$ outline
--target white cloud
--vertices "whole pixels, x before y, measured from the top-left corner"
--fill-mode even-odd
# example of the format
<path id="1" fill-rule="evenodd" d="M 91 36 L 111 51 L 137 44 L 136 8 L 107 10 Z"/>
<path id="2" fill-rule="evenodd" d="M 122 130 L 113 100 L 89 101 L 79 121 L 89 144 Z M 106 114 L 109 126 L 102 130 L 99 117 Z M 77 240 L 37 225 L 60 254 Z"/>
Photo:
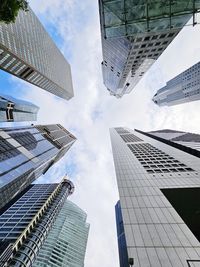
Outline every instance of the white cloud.
<path id="1" fill-rule="evenodd" d="M 86 267 L 109 267 L 118 266 L 118 256 L 114 212 L 114 206 L 118 198 L 117 188 L 115 176 L 108 128 L 118 126 L 124 126 L 146 130 L 169 128 L 196 132 L 200 132 L 199 116 L 200 107 L 198 102 L 174 107 L 159 108 L 152 103 L 151 99 L 156 90 L 172 77 L 199 60 L 198 58 L 200 41 L 199 26 L 186 28 L 169 47 L 134 90 L 120 100 L 110 96 L 102 83 L 101 66 L 101 47 L 97 1 L 91 0 L 78 1 L 56 0 L 41 0 L 39 6 L 37 1 L 32 0 L 30 4 L 46 25 L 52 23 L 63 40 L 62 51 L 67 56 L 71 50 L 70 60 L 74 84 L 75 97 L 67 102 L 53 96 L 38 88 L 25 84 L 24 89 L 24 96 L 27 100 L 31 100 L 40 107 L 38 123 L 60 123 L 75 134 L 78 140 L 66 157 L 55 166 L 41 181 L 55 181 L 65 174 L 65 165 L 69 163 L 75 165 L 75 172 L 71 171 L 76 188 L 75 192 L 71 199 L 88 213 L 88 220 L 91 226 L 85 263 Z M 21 86 L 21 81 L 15 83 Z"/>

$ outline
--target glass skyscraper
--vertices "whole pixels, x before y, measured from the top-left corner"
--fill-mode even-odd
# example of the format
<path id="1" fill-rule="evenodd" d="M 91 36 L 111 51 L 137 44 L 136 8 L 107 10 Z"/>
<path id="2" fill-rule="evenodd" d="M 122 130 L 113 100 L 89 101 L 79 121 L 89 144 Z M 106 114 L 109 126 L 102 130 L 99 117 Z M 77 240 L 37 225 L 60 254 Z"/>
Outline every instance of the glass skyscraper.
<path id="1" fill-rule="evenodd" d="M 200 233 L 199 229 L 200 221 L 200 210 L 199 206 L 200 200 L 200 135 L 170 130 L 165 130 L 150 132 L 144 132 L 137 130 L 133 131 L 127 128 L 121 127 L 110 129 L 115 168 L 120 198 L 121 209 L 128 253 L 128 259 L 133 259 L 135 266 L 150 267 L 148 266 L 165 267 L 197 267 L 200 263 Z"/>
<path id="2" fill-rule="evenodd" d="M 51 228 L 54 224 L 57 217 L 62 208 L 65 201 L 68 196 L 73 193 L 74 187 L 70 181 L 65 178 L 58 184 L 40 184 L 30 185 L 19 195 L 12 201 L 8 203 L 4 210 L 1 210 L 0 221 L 0 266 L 11 266 L 20 267 L 24 266 L 28 267 L 32 265 L 42 245 L 45 241 Z"/>
<path id="3" fill-rule="evenodd" d="M 36 121 L 37 119 L 37 114 L 39 109 L 40 108 L 35 105 L 29 102 L 23 100 L 15 99 L 14 97 L 6 95 L 2 95 L 1 93 L 0 98 L 0 122 L 6 122 L 29 121 Z"/>
<path id="4" fill-rule="evenodd" d="M 163 2 L 162 0 L 152 1 L 115 0 L 111 1 L 107 0 L 99 0 L 100 18 L 102 40 L 103 60 L 102 65 L 103 79 L 104 83 L 111 95 L 121 97 L 125 94 L 130 93 L 145 73 L 162 53 L 192 16 L 193 14 L 193 26 L 196 22 L 195 13 L 199 11 L 200 6 L 200 2 L 196 0 L 192 1 L 188 0 L 178 1 L 180 0 L 170 1 L 170 0 Z"/>
<path id="5" fill-rule="evenodd" d="M 200 100 L 200 90 L 199 86 L 200 82 L 200 62 L 199 62 L 188 69 L 167 82 L 166 86 L 165 86 L 158 90 L 158 92 L 154 95 L 153 99 L 154 103 L 160 106 L 165 106 L 165 105 L 169 106 L 179 104 L 186 103 L 192 101 Z"/>
<path id="6" fill-rule="evenodd" d="M 124 226 L 123 221 L 121 208 L 120 203 L 120 201 L 119 200 L 115 206 L 115 211 L 116 221 L 117 231 L 118 247 L 119 255 L 120 267 L 130 267 L 128 261 L 128 255 L 126 241 L 124 229 Z"/>
<path id="7" fill-rule="evenodd" d="M 62 208 L 58 214 L 56 219 L 41 249 L 40 250 L 33 267 L 44 267 L 48 266 L 55 267 L 84 267 L 84 260 L 86 249 L 88 235 L 89 229 L 89 224 L 85 222 L 87 216 L 85 212 L 72 202 L 66 200 Z"/>
<path id="8" fill-rule="evenodd" d="M 0 68 L 16 76 L 41 88 L 55 95 L 65 99 L 70 99 L 73 95 L 73 89 L 70 65 L 69 64 L 46 31 L 29 6 L 29 12 L 20 11 L 16 20 L 15 23 L 5 24 L 0 22 Z"/>
<path id="9" fill-rule="evenodd" d="M 24 189 L 45 172 L 61 158 L 62 158 L 76 140 L 74 136 L 59 124 L 53 125 L 41 125 L 25 127 L 0 128 L 0 191 L 1 197 L 0 208 L 4 206 L 12 198 Z"/>

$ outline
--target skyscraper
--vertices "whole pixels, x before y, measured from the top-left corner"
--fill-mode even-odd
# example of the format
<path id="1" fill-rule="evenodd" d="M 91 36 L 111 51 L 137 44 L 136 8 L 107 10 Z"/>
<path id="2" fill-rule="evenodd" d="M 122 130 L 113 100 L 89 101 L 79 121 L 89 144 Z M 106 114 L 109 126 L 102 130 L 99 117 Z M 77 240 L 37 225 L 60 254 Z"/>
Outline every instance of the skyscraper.
<path id="1" fill-rule="evenodd" d="M 71 267 L 84 267 L 84 260 L 86 249 L 88 234 L 89 230 L 89 226 L 86 222 L 86 213 L 73 203 L 67 200 L 66 200 L 62 208 L 58 214 L 56 219 L 37 257 L 33 267 L 45 266 L 58 267 L 66 266 Z"/>
<path id="2" fill-rule="evenodd" d="M 0 208 L 2 207 L 13 197 L 24 189 L 45 172 L 61 158 L 62 158 L 76 140 L 75 137 L 59 124 L 53 125 L 42 125 L 26 127 L 0 128 L 0 191 L 1 197 Z"/>
<path id="3" fill-rule="evenodd" d="M 200 233 L 199 229 L 200 221 L 199 210 L 200 194 L 200 150 L 195 149 L 194 142 L 198 146 L 200 139 L 200 135 L 195 135 L 178 131 L 166 130 L 147 133 L 137 130 L 134 131 L 121 127 L 110 130 L 118 186 L 124 227 L 129 259 L 132 258 L 135 266 L 177 267 L 190 266 L 190 267 L 199 266 L 200 260 Z"/>
<path id="4" fill-rule="evenodd" d="M 41 88 L 55 95 L 65 99 L 70 99 L 73 95 L 73 90 L 71 72 L 70 66 L 62 54 L 44 28 L 33 12 L 29 6 L 29 12 L 20 11 L 15 23 L 8 24 L 0 23 L 0 68 L 16 76 Z"/>
<path id="5" fill-rule="evenodd" d="M 192 101 L 200 100 L 200 91 L 199 87 L 200 79 L 200 62 L 199 62 L 188 69 L 167 82 L 166 86 L 165 86 L 158 90 L 158 92 L 154 95 L 153 99 L 154 103 L 160 105 L 158 106 L 162 106 L 166 105 L 169 106 L 178 104 L 185 103 Z"/>
<path id="6" fill-rule="evenodd" d="M 199 1 L 191 1 L 187 0 L 183 1 L 164 1 L 160 0 L 152 2 L 147 1 L 117 0 L 110 1 L 106 0 L 99 0 L 100 18 L 102 42 L 103 58 L 102 66 L 103 78 L 104 83 L 111 95 L 121 97 L 125 94 L 130 93 L 145 73 L 162 53 L 192 16 L 193 13 L 193 26 L 195 23 L 195 14 L 200 7 Z"/>
<path id="7" fill-rule="evenodd" d="M 37 115 L 39 108 L 39 107 L 29 102 L 22 100 L 16 99 L 10 96 L 0 94 L 0 121 L 3 122 L 11 122 L 16 121 L 14 122 L 21 121 L 36 121 L 37 119 Z"/>
<path id="8" fill-rule="evenodd" d="M 128 259 L 128 255 L 126 241 L 124 229 L 124 226 L 123 221 L 121 208 L 120 203 L 120 201 L 119 200 L 115 206 L 115 210 L 116 220 L 117 231 L 118 247 L 119 255 L 120 267 L 129 267 Z"/>
<path id="9" fill-rule="evenodd" d="M 0 221 L 0 266 L 11 266 L 20 267 L 24 266 L 28 267 L 32 265 L 38 253 L 58 215 L 62 208 L 66 198 L 73 193 L 74 187 L 70 181 L 65 178 L 58 184 L 41 184 L 29 185 L 20 195 L 16 197 L 16 200 L 12 201 L 5 206 L 5 211 L 1 212 Z"/>

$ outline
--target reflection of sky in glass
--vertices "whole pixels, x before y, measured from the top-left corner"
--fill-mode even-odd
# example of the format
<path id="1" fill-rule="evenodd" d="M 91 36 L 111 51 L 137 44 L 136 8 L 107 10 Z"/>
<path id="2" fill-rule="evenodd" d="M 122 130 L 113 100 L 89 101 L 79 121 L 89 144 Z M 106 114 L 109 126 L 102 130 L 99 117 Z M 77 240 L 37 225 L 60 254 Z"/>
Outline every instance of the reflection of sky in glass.
<path id="1" fill-rule="evenodd" d="M 10 134 L 11 137 L 17 141 L 24 147 L 28 150 L 36 157 L 39 159 L 37 163 L 34 162 L 23 154 L 21 154 L 17 148 L 11 146 L 12 148 L 9 152 L 7 157 L 0 161 L 0 186 L 2 187 L 26 172 L 32 169 L 36 169 L 39 166 L 45 163 L 50 159 L 53 159 L 57 154 L 59 150 L 52 143 L 45 139 L 43 135 L 38 132 L 38 130 L 32 129 L 29 130 L 25 129 L 23 130 L 7 131 L 7 134 Z M 40 174 L 42 174 L 44 168 L 46 168 L 46 164 L 43 166 L 45 167 L 40 169 Z"/>

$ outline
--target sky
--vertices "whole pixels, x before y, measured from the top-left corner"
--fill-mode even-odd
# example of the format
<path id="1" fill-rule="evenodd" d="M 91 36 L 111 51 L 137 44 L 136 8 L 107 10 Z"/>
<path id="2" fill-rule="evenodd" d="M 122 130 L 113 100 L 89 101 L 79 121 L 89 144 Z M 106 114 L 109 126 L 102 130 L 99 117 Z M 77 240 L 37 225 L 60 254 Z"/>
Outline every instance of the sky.
<path id="1" fill-rule="evenodd" d="M 41 177 L 37 182 L 58 182 L 67 173 L 75 185 L 75 193 L 69 198 L 87 212 L 90 229 L 85 263 L 85 267 L 119 267 L 114 207 L 118 199 L 118 193 L 109 134 L 109 128 L 122 126 L 140 129 L 145 131 L 168 128 L 196 133 L 200 133 L 200 106 L 198 101 L 172 107 L 157 107 L 151 100 L 157 90 L 173 77 L 199 61 L 200 49 L 200 25 L 185 27 L 169 46 L 130 94 L 124 96 L 120 99 L 110 96 L 102 82 L 101 64 L 102 58 L 98 4 L 98 0 L 42 0 L 38 1 L 30 0 L 30 5 L 68 61 L 71 65 L 74 88 L 74 97 L 68 101 L 56 97 L 35 86 L 29 84 L 0 70 L 0 93 L 8 94 L 32 102 L 40 107 L 37 124 L 43 124 L 60 123 L 77 137 L 77 140 L 65 157 L 49 170 L 46 175 Z"/>

